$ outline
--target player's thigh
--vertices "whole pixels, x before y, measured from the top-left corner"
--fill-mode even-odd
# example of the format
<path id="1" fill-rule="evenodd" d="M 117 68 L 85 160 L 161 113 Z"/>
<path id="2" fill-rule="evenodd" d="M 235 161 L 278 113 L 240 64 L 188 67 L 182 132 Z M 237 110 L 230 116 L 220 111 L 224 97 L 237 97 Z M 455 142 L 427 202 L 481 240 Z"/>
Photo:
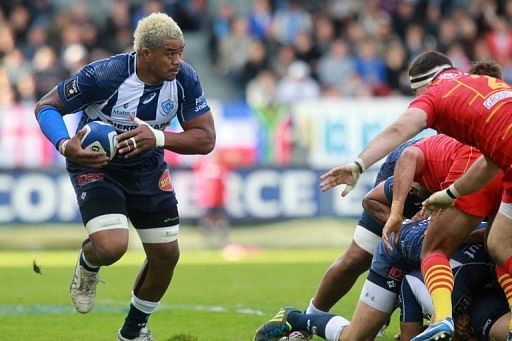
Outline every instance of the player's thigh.
<path id="1" fill-rule="evenodd" d="M 422 249 L 422 256 L 429 252 L 442 252 L 449 256 L 469 233 L 475 229 L 482 219 L 482 218 L 465 213 L 453 207 L 447 209 L 440 212 L 436 212 L 433 216 L 426 233 Z"/>
<path id="2" fill-rule="evenodd" d="M 91 240 L 99 253 L 113 252 L 117 254 L 122 253 L 126 250 L 128 243 L 128 220 L 124 194 L 111 179 L 107 173 L 100 170 L 96 170 L 84 169 L 79 167 L 71 168 L 70 176 L 76 195 L 83 223 Z"/>
<path id="3" fill-rule="evenodd" d="M 512 255 L 512 203 L 501 203 L 500 209 L 493 222 L 488 236 L 487 243 L 488 248 L 491 255 L 496 262 L 503 265 Z"/>
<path id="4" fill-rule="evenodd" d="M 124 200 L 120 197 L 114 194 L 109 195 L 102 192 L 105 196 L 97 196 L 94 200 L 90 200 L 82 204 L 80 208 L 85 227 L 90 239 L 100 253 L 106 253 L 110 251 L 120 255 L 126 251 L 128 244 L 128 229 L 129 225 Z"/>

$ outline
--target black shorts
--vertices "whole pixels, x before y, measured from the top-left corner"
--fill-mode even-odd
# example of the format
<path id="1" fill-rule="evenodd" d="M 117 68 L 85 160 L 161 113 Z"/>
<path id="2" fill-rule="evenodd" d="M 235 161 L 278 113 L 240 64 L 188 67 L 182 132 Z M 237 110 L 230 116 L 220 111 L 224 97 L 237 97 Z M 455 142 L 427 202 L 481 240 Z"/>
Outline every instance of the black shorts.
<path id="1" fill-rule="evenodd" d="M 138 163 L 121 167 L 108 165 L 100 169 L 85 168 L 68 161 L 67 167 L 77 199 L 84 224 L 90 220 L 100 215 L 118 213 L 128 216 L 135 228 L 150 228 L 177 225 L 179 221 L 176 199 L 167 165 L 159 156 L 155 154 Z"/>

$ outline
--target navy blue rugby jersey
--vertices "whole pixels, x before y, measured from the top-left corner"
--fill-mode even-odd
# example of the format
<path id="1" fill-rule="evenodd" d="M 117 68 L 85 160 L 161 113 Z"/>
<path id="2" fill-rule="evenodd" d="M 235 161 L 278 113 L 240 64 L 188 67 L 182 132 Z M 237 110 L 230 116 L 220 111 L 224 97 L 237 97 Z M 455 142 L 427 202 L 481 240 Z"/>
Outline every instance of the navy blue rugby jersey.
<path id="1" fill-rule="evenodd" d="M 120 132 L 127 131 L 137 127 L 129 118 L 129 114 L 133 114 L 146 122 L 156 129 L 164 130 L 175 116 L 182 123 L 197 117 L 210 111 L 196 72 L 188 63 L 182 61 L 176 79 L 156 85 L 145 84 L 137 76 L 135 68 L 136 62 L 136 52 L 117 55 L 90 63 L 74 75 L 58 84 L 58 91 L 61 101 L 68 112 L 76 112 L 83 110 L 84 114 L 77 129 L 81 129 L 88 122 L 98 120 L 112 124 Z"/>

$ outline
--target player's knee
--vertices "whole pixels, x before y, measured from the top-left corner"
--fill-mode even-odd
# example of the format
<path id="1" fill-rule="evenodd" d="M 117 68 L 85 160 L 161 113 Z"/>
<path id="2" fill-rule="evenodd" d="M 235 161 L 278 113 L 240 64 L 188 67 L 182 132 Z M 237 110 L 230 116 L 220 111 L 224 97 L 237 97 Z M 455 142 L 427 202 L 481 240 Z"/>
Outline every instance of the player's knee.
<path id="1" fill-rule="evenodd" d="M 126 216 L 121 214 L 108 214 L 95 217 L 86 223 L 86 228 L 93 244 L 94 251 L 101 265 L 111 265 L 121 258 L 127 250 L 128 244 L 128 221 Z"/>
<path id="2" fill-rule="evenodd" d="M 506 252 L 504 252 L 504 247 L 507 245 L 504 245 L 503 241 L 498 238 L 490 238 L 490 235 L 487 241 L 487 248 L 490 255 L 495 262 L 499 264 L 503 264 L 506 262 L 507 258 Z"/>
<path id="3" fill-rule="evenodd" d="M 108 248 L 104 247 L 96 247 L 96 251 L 97 257 L 100 261 L 102 265 L 107 266 L 112 264 L 116 262 L 126 253 L 127 249 L 127 243 L 117 243 L 109 246 Z"/>
<path id="4" fill-rule="evenodd" d="M 371 262 L 371 255 L 365 252 L 358 252 L 362 250 L 354 249 L 358 247 L 353 244 L 345 254 L 341 257 L 331 266 L 335 272 L 343 276 L 348 272 L 354 274 L 360 274 L 367 270 Z"/>
<path id="5" fill-rule="evenodd" d="M 148 261 L 154 266 L 161 268 L 173 269 L 177 263 L 179 259 L 180 255 L 180 251 L 177 243 L 173 242 L 168 244 L 164 246 L 163 245 L 148 252 Z"/>

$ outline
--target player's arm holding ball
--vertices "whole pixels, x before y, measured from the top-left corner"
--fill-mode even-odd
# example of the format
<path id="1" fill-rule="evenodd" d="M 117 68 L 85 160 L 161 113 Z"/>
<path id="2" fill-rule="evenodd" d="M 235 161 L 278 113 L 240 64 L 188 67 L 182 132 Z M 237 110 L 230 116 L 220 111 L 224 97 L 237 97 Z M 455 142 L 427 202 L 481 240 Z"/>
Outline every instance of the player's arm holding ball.
<path id="1" fill-rule="evenodd" d="M 214 122 L 212 114 L 213 113 L 209 112 L 186 122 L 182 122 L 181 125 L 184 131 L 179 133 L 171 132 L 165 132 L 155 129 L 142 120 L 132 115 L 129 117 L 137 124 L 137 128 L 119 135 L 117 138 L 118 143 L 117 145 L 118 153 L 123 154 L 127 157 L 134 157 L 140 153 L 157 147 L 161 147 L 180 154 L 207 154 L 214 148 L 216 139 Z"/>
<path id="2" fill-rule="evenodd" d="M 35 108 L 35 115 L 42 131 L 45 135 L 59 151 L 63 156 L 80 165 L 92 168 L 100 168 L 106 165 L 109 160 L 105 152 L 100 151 L 84 150 L 81 146 L 81 140 L 85 133 L 84 130 L 79 131 L 76 135 L 70 138 L 62 116 L 71 112 L 62 102 L 58 91 L 58 87 L 55 87 L 39 100 Z M 76 77 L 75 80 L 68 80 L 68 83 L 79 80 Z"/>

